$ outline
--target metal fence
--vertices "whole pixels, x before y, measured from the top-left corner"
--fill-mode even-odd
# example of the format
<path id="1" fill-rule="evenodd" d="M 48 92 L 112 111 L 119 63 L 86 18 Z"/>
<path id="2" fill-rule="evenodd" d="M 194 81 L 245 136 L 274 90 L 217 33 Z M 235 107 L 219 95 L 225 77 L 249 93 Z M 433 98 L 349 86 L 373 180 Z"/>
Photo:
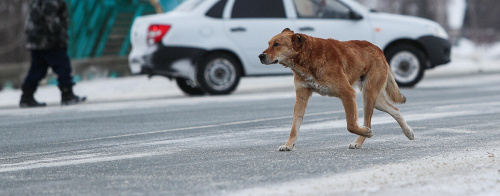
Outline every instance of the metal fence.
<path id="1" fill-rule="evenodd" d="M 129 36 L 130 26 L 135 17 L 146 14 L 150 14 L 156 12 L 148 1 L 132 0 L 87 0 L 83 1 L 79 0 L 67 0 L 69 9 L 70 19 L 70 26 L 68 32 L 70 40 L 69 41 L 68 52 L 71 58 L 76 59 L 90 57 L 99 57 L 105 55 L 113 55 L 124 56 L 128 53 L 130 45 Z"/>

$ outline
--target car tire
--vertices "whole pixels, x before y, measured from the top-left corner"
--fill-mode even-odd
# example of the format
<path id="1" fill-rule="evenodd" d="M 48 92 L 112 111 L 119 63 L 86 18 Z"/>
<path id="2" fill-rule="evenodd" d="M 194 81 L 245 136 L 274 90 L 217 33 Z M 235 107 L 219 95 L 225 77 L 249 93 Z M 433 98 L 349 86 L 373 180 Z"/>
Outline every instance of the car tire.
<path id="1" fill-rule="evenodd" d="M 234 57 L 226 53 L 213 53 L 208 56 L 201 62 L 197 68 L 196 74 L 198 83 L 203 90 L 208 93 L 214 95 L 223 95 L 228 94 L 235 90 L 239 82 L 242 73 L 240 64 L 238 60 Z"/>
<path id="2" fill-rule="evenodd" d="M 189 80 L 188 79 L 180 78 L 176 78 L 176 81 L 179 88 L 185 93 L 191 96 L 195 96 L 204 95 L 205 93 L 201 88 L 197 87 L 192 87 L 189 83 L 188 85 Z"/>
<path id="3" fill-rule="evenodd" d="M 403 87 L 412 87 L 418 83 L 423 77 L 426 66 L 427 59 L 424 53 L 418 48 L 410 44 L 402 44 L 389 48 L 386 52 L 386 57 L 393 74 L 398 86 Z"/>

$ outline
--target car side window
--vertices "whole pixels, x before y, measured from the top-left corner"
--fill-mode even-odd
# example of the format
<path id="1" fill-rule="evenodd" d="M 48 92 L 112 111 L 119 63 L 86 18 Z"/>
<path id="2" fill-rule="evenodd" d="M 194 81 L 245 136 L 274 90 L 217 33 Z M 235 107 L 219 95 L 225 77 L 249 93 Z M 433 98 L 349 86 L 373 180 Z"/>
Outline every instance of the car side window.
<path id="1" fill-rule="evenodd" d="M 298 18 L 319 18 L 340 19 L 349 19 L 351 10 L 348 7 L 336 0 L 293 0 L 296 8 Z"/>
<path id="2" fill-rule="evenodd" d="M 285 7 L 284 9 L 283 0 L 235 0 L 231 15 L 231 18 L 286 18 Z"/>
<path id="3" fill-rule="evenodd" d="M 224 8 L 227 2 L 227 0 L 220 0 L 215 4 L 207 11 L 205 15 L 209 17 L 216 18 L 222 18 L 223 16 L 223 14 Z"/>

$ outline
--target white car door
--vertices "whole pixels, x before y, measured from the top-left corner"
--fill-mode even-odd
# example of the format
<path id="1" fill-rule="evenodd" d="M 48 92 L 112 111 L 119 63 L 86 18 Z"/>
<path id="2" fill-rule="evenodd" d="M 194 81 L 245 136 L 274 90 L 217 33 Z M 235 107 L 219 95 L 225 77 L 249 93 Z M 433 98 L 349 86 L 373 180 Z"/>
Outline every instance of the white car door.
<path id="1" fill-rule="evenodd" d="M 242 54 L 242 60 L 248 75 L 263 74 L 268 74 L 291 73 L 289 69 L 285 69 L 283 66 L 277 65 L 270 66 L 262 65 L 258 57 L 268 46 L 268 41 L 275 35 L 281 33 L 284 28 L 291 28 L 293 24 L 291 20 L 287 19 L 287 16 L 283 0 L 230 0 L 228 3 L 229 10 L 226 9 L 224 24 L 225 31 L 237 46 L 240 54 Z"/>
<path id="2" fill-rule="evenodd" d="M 373 42 L 373 34 L 371 26 L 367 19 L 352 10 L 348 6 L 337 0 L 293 0 L 296 12 L 295 30 L 299 33 L 302 33 L 316 37 L 325 38 L 333 38 L 341 41 L 354 40 L 365 40 Z"/>

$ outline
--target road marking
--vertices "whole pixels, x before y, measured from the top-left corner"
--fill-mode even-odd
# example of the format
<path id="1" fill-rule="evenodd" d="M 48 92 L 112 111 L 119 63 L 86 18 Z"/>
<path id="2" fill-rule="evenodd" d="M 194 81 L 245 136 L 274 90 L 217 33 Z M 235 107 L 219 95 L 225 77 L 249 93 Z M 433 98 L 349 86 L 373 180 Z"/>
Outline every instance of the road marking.
<path id="1" fill-rule="evenodd" d="M 104 156 L 99 153 L 89 154 L 70 156 L 65 156 L 53 158 L 48 158 L 9 164 L 0 164 L 0 173 L 32 169 L 51 167 L 57 167 L 73 165 L 90 163 L 103 162 L 114 161 L 128 159 L 138 158 L 152 156 L 162 155 L 172 153 L 170 152 L 146 152 L 148 153 L 126 154 L 128 155 Z"/>

